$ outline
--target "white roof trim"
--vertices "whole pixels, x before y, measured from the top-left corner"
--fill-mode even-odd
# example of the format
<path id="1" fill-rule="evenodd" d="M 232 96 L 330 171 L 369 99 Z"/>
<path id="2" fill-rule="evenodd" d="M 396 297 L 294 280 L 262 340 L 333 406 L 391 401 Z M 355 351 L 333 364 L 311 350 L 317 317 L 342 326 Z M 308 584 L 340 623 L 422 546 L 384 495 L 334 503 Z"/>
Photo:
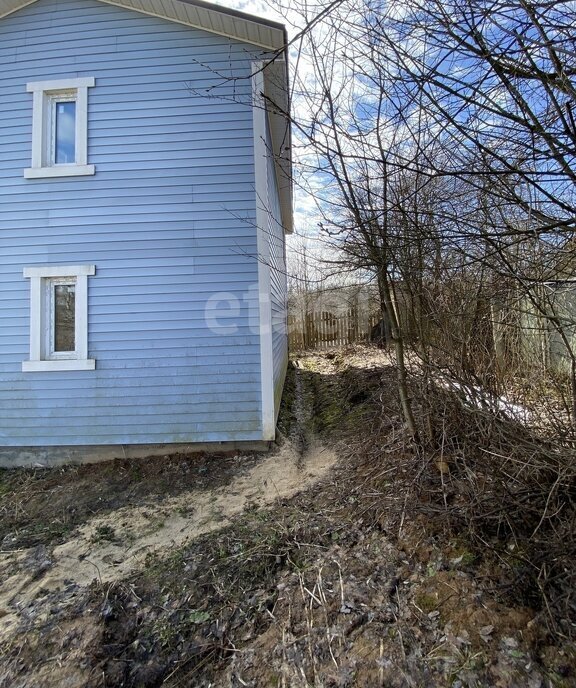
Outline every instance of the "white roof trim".
<path id="1" fill-rule="evenodd" d="M 100 0 L 103 2 L 186 25 L 254 45 L 272 51 L 281 50 L 286 44 L 286 35 L 284 27 L 280 24 L 199 0 Z M 2 18 L 38 0 L 0 0 L 0 18 Z"/>
<path id="2" fill-rule="evenodd" d="M 267 106 L 275 165 L 281 213 L 283 225 L 287 233 L 293 233 L 293 195 L 291 130 L 289 118 L 290 102 L 288 90 L 287 63 L 283 60 L 279 59 L 267 65 L 264 71 L 264 90 L 267 101 Z"/>

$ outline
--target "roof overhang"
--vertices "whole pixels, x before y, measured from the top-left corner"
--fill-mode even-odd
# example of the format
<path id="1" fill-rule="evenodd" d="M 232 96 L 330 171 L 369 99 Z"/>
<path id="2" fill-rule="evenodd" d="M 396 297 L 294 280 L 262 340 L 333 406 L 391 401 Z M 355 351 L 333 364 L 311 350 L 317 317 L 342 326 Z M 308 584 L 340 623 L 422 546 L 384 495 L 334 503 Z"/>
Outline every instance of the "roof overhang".
<path id="1" fill-rule="evenodd" d="M 100 0 L 108 3 L 143 13 L 163 18 L 251 44 L 272 51 L 278 51 L 283 49 L 287 44 L 285 27 L 281 24 L 199 0 Z"/>
<path id="2" fill-rule="evenodd" d="M 287 45 L 286 30 L 282 24 L 200 0 L 100 0 L 103 2 L 183 24 L 254 45 L 269 51 L 281 51 Z M 1 18 L 37 1 L 38 0 L 0 0 L 0 18 Z"/>
<path id="3" fill-rule="evenodd" d="M 264 94 L 266 98 L 276 172 L 282 221 L 286 233 L 293 233 L 293 199 L 291 134 L 290 119 L 290 98 L 288 86 L 288 78 L 287 63 L 285 59 L 276 59 L 264 68 Z"/>

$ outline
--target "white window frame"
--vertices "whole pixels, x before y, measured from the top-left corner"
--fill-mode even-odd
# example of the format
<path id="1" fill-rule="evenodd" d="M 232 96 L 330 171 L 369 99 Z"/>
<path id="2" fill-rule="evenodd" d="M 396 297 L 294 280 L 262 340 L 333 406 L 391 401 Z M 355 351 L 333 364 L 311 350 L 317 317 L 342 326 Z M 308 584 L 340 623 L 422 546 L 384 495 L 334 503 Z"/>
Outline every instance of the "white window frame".
<path id="1" fill-rule="evenodd" d="M 95 370 L 95 360 L 88 358 L 88 276 L 95 275 L 95 265 L 78 265 L 74 266 L 63 266 L 29 267 L 23 269 L 23 276 L 30 279 L 30 360 L 21 362 L 23 372 Z M 54 352 L 52 344 L 53 314 L 54 302 L 48 291 L 57 283 L 75 284 L 75 350 L 71 352 Z"/>
<path id="2" fill-rule="evenodd" d="M 95 166 L 87 163 L 88 88 L 95 86 L 95 77 L 83 77 L 72 79 L 32 82 L 26 84 L 26 90 L 33 94 L 32 139 L 32 156 L 31 167 L 24 170 L 24 178 L 32 178 L 83 176 L 95 174 Z M 55 117 L 54 103 L 59 99 L 76 101 L 75 162 L 70 164 L 55 164 L 55 139 L 54 135 Z"/>

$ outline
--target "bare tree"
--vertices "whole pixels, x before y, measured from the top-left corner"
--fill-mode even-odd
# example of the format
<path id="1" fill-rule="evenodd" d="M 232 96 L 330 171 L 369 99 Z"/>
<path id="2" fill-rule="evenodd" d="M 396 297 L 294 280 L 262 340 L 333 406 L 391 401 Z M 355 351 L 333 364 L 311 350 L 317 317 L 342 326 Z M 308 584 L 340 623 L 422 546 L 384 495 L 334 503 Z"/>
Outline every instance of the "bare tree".
<path id="1" fill-rule="evenodd" d="M 400 396 L 409 433 L 419 440 L 407 383 L 406 328 L 398 311 L 399 287 L 410 295 L 420 355 L 425 363 L 440 365 L 461 380 L 497 392 L 497 357 L 504 350 L 494 315 L 517 304 L 519 328 L 523 310 L 535 311 L 560 338 L 571 362 L 572 404 L 576 418 L 576 360 L 565 317 L 559 318 L 549 301 L 544 303 L 534 286 L 556 278 L 561 267 L 573 264 L 575 218 L 576 128 L 574 117 L 576 46 L 573 34 L 574 12 L 569 3 L 470 0 L 447 2 L 432 0 L 334 2 L 316 23 L 321 7 L 311 2 L 292 0 L 289 7 L 303 17 L 295 87 L 296 129 L 309 148 L 303 162 L 307 172 L 323 182 L 315 187 L 327 244 L 340 250 L 340 259 L 330 258 L 335 267 L 372 271 L 379 286 L 383 316 L 388 319 L 398 362 Z"/>

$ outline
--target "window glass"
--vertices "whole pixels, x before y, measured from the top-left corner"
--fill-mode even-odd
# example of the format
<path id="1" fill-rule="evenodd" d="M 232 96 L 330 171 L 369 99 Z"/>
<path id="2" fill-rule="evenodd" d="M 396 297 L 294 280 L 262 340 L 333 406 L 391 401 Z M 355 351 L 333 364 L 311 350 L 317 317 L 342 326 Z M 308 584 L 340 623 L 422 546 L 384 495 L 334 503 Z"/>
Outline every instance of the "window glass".
<path id="1" fill-rule="evenodd" d="M 26 91 L 33 94 L 32 113 L 31 167 L 24 169 L 24 177 L 28 179 L 55 177 L 87 176 L 95 174 L 95 166 L 88 163 L 88 92 L 95 84 L 95 77 L 78 77 L 67 79 L 61 79 L 30 82 L 26 84 Z"/>
<path id="2" fill-rule="evenodd" d="M 69 266 L 31 266 L 23 268 L 23 276 L 30 279 L 30 358 L 22 363 L 22 370 L 26 372 L 88 370 L 95 370 L 95 360 L 88 358 L 88 277 L 95 275 L 96 265 L 75 265 Z"/>
<path id="3" fill-rule="evenodd" d="M 76 101 L 73 100 L 55 101 L 55 141 L 54 162 L 57 164 L 75 164 L 76 150 Z"/>
<path id="4" fill-rule="evenodd" d="M 71 284 L 56 284 L 53 288 L 53 314 L 54 320 L 53 349 L 55 353 L 60 352 L 71 352 L 75 351 L 75 285 Z"/>

